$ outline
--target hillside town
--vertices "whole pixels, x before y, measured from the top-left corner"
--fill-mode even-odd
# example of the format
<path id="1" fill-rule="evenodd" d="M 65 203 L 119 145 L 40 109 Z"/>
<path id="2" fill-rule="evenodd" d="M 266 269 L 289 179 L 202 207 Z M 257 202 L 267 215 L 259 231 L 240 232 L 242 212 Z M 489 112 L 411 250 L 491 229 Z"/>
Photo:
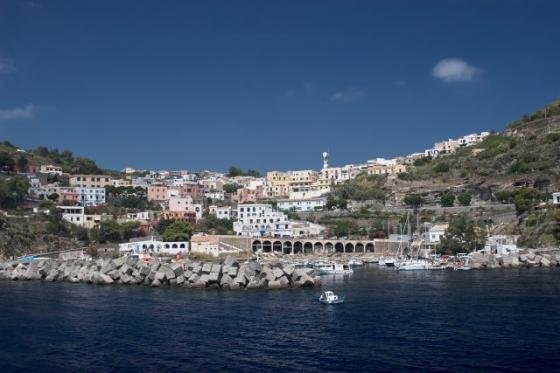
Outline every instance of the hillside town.
<path id="1" fill-rule="evenodd" d="M 76 227 L 87 240 L 104 244 L 120 244 L 120 251 L 138 253 L 146 250 L 168 254 L 187 253 L 215 256 L 252 250 L 256 252 L 295 254 L 315 253 L 314 247 L 274 247 L 270 241 L 254 241 L 267 238 L 284 239 L 327 239 L 344 240 L 357 233 L 334 229 L 316 220 L 316 215 L 323 214 L 326 218 L 340 210 L 351 208 L 336 202 L 334 196 L 341 187 L 347 186 L 360 178 L 390 180 L 397 180 L 428 160 L 444 158 L 463 148 L 473 147 L 473 153 L 477 152 L 475 145 L 480 144 L 491 135 L 488 131 L 434 143 L 432 148 L 405 156 L 389 159 L 377 158 L 361 163 L 333 166 L 329 153 L 323 152 L 321 167 L 315 170 L 267 171 L 263 177 L 255 170 L 244 171 L 234 166 L 227 172 L 175 170 L 140 170 L 128 167 L 119 172 L 95 173 L 90 174 L 67 172 L 60 165 L 25 162 L 15 173 L 26 178 L 28 186 L 26 199 L 33 206 L 33 213 L 49 216 L 56 212 L 61 221 Z M 433 251 L 441 242 L 447 233 L 449 221 L 433 219 L 415 224 L 411 231 L 411 222 L 391 227 L 390 222 L 381 230 L 360 233 L 360 237 L 378 241 L 376 246 L 394 249 L 420 247 Z M 508 245 L 508 251 L 514 250 L 518 235 L 500 235 L 488 237 L 479 248 Z M 373 251 L 374 243 L 361 245 L 320 247 L 320 253 L 327 251 L 355 253 Z M 173 222 L 180 222 L 184 234 L 171 239 L 161 237 Z M 107 235 L 111 229 L 128 229 L 127 233 Z M 560 204 L 560 192 L 552 195 L 552 204 Z M 404 199 L 402 207 L 411 207 L 416 203 Z M 461 204 L 468 207 L 472 198 L 469 194 Z M 20 159 L 26 155 L 27 151 L 17 148 Z"/>

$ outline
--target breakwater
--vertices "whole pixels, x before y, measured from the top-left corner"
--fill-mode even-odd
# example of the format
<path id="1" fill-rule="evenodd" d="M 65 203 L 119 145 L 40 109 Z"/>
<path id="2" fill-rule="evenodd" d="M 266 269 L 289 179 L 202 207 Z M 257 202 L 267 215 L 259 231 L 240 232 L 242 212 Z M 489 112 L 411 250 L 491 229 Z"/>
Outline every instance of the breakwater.
<path id="1" fill-rule="evenodd" d="M 320 284 L 320 279 L 312 268 L 296 268 L 290 264 L 249 262 L 239 263 L 234 257 L 228 256 L 223 262 L 207 262 L 185 259 L 170 263 L 164 263 L 156 260 L 152 263 L 146 263 L 132 258 L 122 257 L 114 259 L 80 260 L 57 260 L 49 259 L 32 261 L 28 263 L 14 261 L 0 263 L 0 280 L 27 280 L 64 281 L 74 283 L 87 283 L 105 285 L 113 284 L 134 285 L 144 285 L 153 287 L 170 286 L 179 286 L 189 288 L 256 289 L 268 289 L 308 287 L 313 287 Z"/>
<path id="2" fill-rule="evenodd" d="M 524 250 L 519 253 L 515 253 L 499 255 L 492 254 L 476 253 L 471 254 L 470 261 L 471 266 L 475 269 L 515 268 L 516 267 L 555 267 L 560 265 L 560 252 L 544 252 L 530 249 L 528 250 Z"/>

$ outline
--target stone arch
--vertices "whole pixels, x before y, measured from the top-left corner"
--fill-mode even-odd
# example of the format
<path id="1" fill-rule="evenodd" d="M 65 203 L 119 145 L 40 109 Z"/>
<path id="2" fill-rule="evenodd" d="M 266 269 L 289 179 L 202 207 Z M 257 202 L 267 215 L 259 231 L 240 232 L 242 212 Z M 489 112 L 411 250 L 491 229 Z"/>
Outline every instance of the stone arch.
<path id="1" fill-rule="evenodd" d="M 185 248 L 185 244 L 183 243 L 179 245 L 179 248 Z"/>
<path id="2" fill-rule="evenodd" d="M 365 247 L 365 251 L 368 252 L 374 252 L 374 244 L 372 243 L 367 243 Z"/>
<path id="3" fill-rule="evenodd" d="M 358 253 L 364 253 L 364 244 L 360 242 L 356 244 L 355 248 L 355 252 Z"/>
<path id="4" fill-rule="evenodd" d="M 303 247 L 304 254 L 313 254 L 313 243 L 311 242 L 305 242 L 304 245 L 304 249 Z"/>
<path id="5" fill-rule="evenodd" d="M 165 249 L 169 249 L 170 247 L 170 245 L 169 244 L 165 244 L 164 248 L 165 246 Z"/>
<path id="6" fill-rule="evenodd" d="M 351 243 L 347 243 L 345 246 L 345 251 L 346 253 L 350 253 L 354 252 L 354 245 Z"/>
<path id="7" fill-rule="evenodd" d="M 260 240 L 255 240 L 254 242 L 253 240 L 252 248 L 254 252 L 255 252 L 262 249 L 262 244 Z"/>
<path id="8" fill-rule="evenodd" d="M 142 247 L 142 249 L 147 249 L 148 248 L 146 244 L 143 244 Z"/>
<path id="9" fill-rule="evenodd" d="M 322 253 L 324 250 L 323 244 L 320 242 L 316 242 L 313 247 L 314 254 L 315 253 Z"/>
<path id="10" fill-rule="evenodd" d="M 285 241 L 283 245 L 283 253 L 286 254 L 291 254 L 292 252 L 292 245 L 291 241 Z"/>
<path id="11" fill-rule="evenodd" d="M 302 242 L 298 241 L 296 241 L 293 245 L 293 253 L 296 254 L 301 254 L 303 251 L 303 246 Z"/>
<path id="12" fill-rule="evenodd" d="M 334 251 L 334 246 L 332 242 L 326 242 L 324 246 L 324 251 L 327 253 L 333 253 Z"/>
<path id="13" fill-rule="evenodd" d="M 282 251 L 282 242 L 278 241 L 275 241 L 272 246 L 273 252 L 276 252 L 281 253 Z"/>
<path id="14" fill-rule="evenodd" d="M 175 248 L 173 249 L 178 248 L 177 244 L 175 243 L 174 243 L 172 244 L 172 248 Z"/>
<path id="15" fill-rule="evenodd" d="M 151 244 L 147 247 L 151 250 L 153 250 L 154 249 L 154 245 L 152 244 Z"/>
<path id="16" fill-rule="evenodd" d="M 344 251 L 344 245 L 342 243 L 338 242 L 335 245 L 335 252 L 338 253 L 343 253 Z"/>
<path id="17" fill-rule="evenodd" d="M 272 250 L 272 245 L 271 241 L 267 240 L 264 240 L 262 244 L 263 252 L 270 253 Z"/>

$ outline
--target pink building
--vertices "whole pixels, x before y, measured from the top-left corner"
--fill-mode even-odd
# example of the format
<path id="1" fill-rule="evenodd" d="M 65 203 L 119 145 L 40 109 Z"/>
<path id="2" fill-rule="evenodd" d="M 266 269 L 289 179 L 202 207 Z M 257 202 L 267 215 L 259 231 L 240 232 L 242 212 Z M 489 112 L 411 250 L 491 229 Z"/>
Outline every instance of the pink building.
<path id="1" fill-rule="evenodd" d="M 148 201 L 164 201 L 168 199 L 168 188 L 167 186 L 163 186 L 159 185 L 161 186 L 148 186 L 148 193 L 147 195 Z"/>
<path id="2" fill-rule="evenodd" d="M 179 187 L 180 195 L 182 197 L 190 197 L 194 199 L 198 199 L 202 198 L 204 193 L 204 189 L 203 186 L 196 183 L 185 183 Z"/>
<path id="3" fill-rule="evenodd" d="M 263 197 L 263 189 L 262 187 L 258 187 L 254 189 L 245 188 L 241 188 L 237 190 L 236 195 L 232 196 L 233 200 L 238 202 L 239 203 L 246 203 L 255 202 Z"/>

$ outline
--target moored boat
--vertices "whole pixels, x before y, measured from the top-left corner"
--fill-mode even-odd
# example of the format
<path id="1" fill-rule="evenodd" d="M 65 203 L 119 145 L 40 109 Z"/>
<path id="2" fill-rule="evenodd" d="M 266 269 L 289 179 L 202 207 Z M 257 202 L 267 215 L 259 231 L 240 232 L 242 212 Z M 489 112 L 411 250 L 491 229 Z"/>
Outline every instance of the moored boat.
<path id="1" fill-rule="evenodd" d="M 336 295 L 331 291 L 324 291 L 319 298 L 319 302 L 326 304 L 339 304 L 344 302 L 344 297 L 340 297 Z"/>
<path id="2" fill-rule="evenodd" d="M 352 268 L 348 265 L 331 262 L 327 263 L 319 263 L 314 266 L 318 273 L 322 275 L 335 274 L 349 274 L 353 273 Z"/>

